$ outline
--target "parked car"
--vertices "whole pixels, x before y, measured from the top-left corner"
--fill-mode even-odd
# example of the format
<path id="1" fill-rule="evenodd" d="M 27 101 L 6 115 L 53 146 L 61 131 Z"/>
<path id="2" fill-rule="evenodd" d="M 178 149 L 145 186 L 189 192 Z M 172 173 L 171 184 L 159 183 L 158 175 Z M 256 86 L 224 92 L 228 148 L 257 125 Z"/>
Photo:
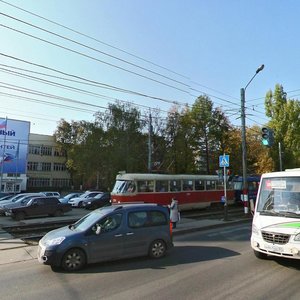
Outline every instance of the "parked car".
<path id="1" fill-rule="evenodd" d="M 0 199 L 5 196 L 12 194 L 13 193 L 4 192 L 0 192 Z"/>
<path id="2" fill-rule="evenodd" d="M 44 192 L 40 192 L 42 193 L 46 196 L 51 196 L 60 198 L 61 197 L 59 192 L 46 191 L 42 191 Z"/>
<path id="3" fill-rule="evenodd" d="M 41 194 L 32 195 L 32 194 L 30 195 L 23 195 L 23 197 L 20 197 L 11 202 L 5 204 L 1 206 L 0 207 L 0 215 L 5 215 L 5 211 L 6 212 L 11 208 L 21 206 L 25 206 L 32 198 L 41 197 Z"/>
<path id="4" fill-rule="evenodd" d="M 86 192 L 81 195 L 81 196 L 76 198 L 72 198 L 68 203 L 73 207 L 82 207 L 82 204 L 86 199 L 94 197 L 99 194 L 103 194 L 103 192 L 99 191 L 86 191 Z"/>
<path id="5" fill-rule="evenodd" d="M 65 203 L 69 203 L 67 202 L 73 198 L 76 198 L 80 197 L 83 193 L 84 192 L 73 192 L 75 193 L 70 193 L 61 198 L 59 198 L 60 202 Z"/>
<path id="6" fill-rule="evenodd" d="M 44 196 L 43 194 L 39 193 L 19 193 L 21 194 L 17 194 L 10 198 L 6 200 L 0 201 L 0 208 L 4 206 L 5 205 L 16 202 L 18 200 L 26 196 L 33 196 L 35 195 Z"/>
<path id="7" fill-rule="evenodd" d="M 15 196 L 15 194 L 5 194 L 7 195 L 2 195 L 0 199 L 0 202 L 5 200 L 9 200 L 11 198 Z"/>
<path id="8" fill-rule="evenodd" d="M 79 220 L 74 224 L 57 229 L 49 232 L 39 241 L 38 252 L 38 258 L 39 262 L 51 266 L 53 270 L 60 267 L 67 271 L 74 271 L 83 268 L 86 264 L 132 257 L 148 255 L 153 258 L 161 258 L 166 254 L 167 250 L 171 249 L 173 245 L 172 238 L 172 226 L 170 226 L 169 212 L 166 207 L 156 204 L 118 204 L 97 209 L 91 212 Z"/>
<path id="9" fill-rule="evenodd" d="M 102 193 L 104 194 L 99 194 L 94 197 L 90 198 L 87 198 L 87 199 L 83 201 L 82 206 L 83 208 L 88 209 L 93 209 L 93 210 L 104 206 L 111 205 L 111 198 L 110 193 Z"/>
<path id="10" fill-rule="evenodd" d="M 21 220 L 28 217 L 41 216 L 60 216 L 69 211 L 71 211 L 71 206 L 68 204 L 64 204 L 59 201 L 57 197 L 50 197 L 42 196 L 44 197 L 33 198 L 24 206 L 21 205 L 17 207 L 11 208 L 6 211 L 6 215 L 10 216 L 14 219 Z"/>

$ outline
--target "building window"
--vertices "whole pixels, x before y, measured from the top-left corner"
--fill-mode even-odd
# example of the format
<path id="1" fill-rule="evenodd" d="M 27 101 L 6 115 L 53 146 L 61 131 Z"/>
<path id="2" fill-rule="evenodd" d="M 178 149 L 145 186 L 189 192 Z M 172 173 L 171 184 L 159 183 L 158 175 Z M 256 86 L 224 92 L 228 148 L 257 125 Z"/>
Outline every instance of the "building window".
<path id="1" fill-rule="evenodd" d="M 28 163 L 27 167 L 28 171 L 37 171 L 38 169 L 38 162 L 28 162 Z"/>
<path id="2" fill-rule="evenodd" d="M 40 155 L 41 153 L 41 147 L 39 146 L 33 145 L 29 145 L 29 154 L 31 154 Z"/>
<path id="3" fill-rule="evenodd" d="M 42 162 L 44 163 L 41 163 L 41 171 L 51 171 L 51 163 L 46 162 Z"/>
<path id="4" fill-rule="evenodd" d="M 53 167 L 53 171 L 66 171 L 66 165 L 63 163 L 54 163 Z"/>
<path id="5" fill-rule="evenodd" d="M 70 179 L 62 178 L 56 178 L 52 180 L 52 187 L 56 187 L 61 188 L 66 187 L 70 187 Z"/>
<path id="6" fill-rule="evenodd" d="M 51 156 L 52 154 L 52 147 L 48 146 L 42 146 L 41 149 L 41 155 L 47 156 Z"/>
<path id="7" fill-rule="evenodd" d="M 50 178 L 29 178 L 28 183 L 28 187 L 50 187 Z"/>
<path id="8" fill-rule="evenodd" d="M 66 151 L 60 148 L 56 148 L 58 147 L 54 148 L 54 156 L 62 157 L 66 157 Z"/>

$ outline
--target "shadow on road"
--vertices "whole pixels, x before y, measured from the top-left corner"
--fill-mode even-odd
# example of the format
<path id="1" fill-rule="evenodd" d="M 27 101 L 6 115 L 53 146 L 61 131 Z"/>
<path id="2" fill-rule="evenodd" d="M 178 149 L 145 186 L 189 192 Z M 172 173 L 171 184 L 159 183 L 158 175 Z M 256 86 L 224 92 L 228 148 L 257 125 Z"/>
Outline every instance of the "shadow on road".
<path id="1" fill-rule="evenodd" d="M 182 265 L 218 259 L 240 255 L 239 253 L 234 251 L 219 247 L 190 246 L 179 246 L 173 248 L 167 255 L 166 257 L 159 259 L 151 259 L 147 257 L 128 259 L 102 263 L 93 264 L 89 265 L 84 269 L 77 273 L 107 273 L 125 271 L 139 269 L 164 269 L 170 266 Z"/>

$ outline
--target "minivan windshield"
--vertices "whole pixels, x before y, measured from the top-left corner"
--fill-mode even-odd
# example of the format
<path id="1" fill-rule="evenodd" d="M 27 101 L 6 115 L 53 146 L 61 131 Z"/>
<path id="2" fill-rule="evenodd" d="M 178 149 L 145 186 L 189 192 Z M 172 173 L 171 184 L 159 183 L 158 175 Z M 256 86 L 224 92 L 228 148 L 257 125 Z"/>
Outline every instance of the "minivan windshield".
<path id="1" fill-rule="evenodd" d="M 257 211 L 264 214 L 286 216 L 300 216 L 300 177 L 271 177 L 269 178 L 263 178 L 261 184 L 261 188 L 258 200 L 257 207 Z"/>
<path id="2" fill-rule="evenodd" d="M 93 211 L 85 216 L 79 220 L 69 228 L 74 229 L 81 231 L 85 231 L 91 227 L 93 225 L 99 220 L 110 213 L 115 209 L 111 207 L 104 207 Z"/>

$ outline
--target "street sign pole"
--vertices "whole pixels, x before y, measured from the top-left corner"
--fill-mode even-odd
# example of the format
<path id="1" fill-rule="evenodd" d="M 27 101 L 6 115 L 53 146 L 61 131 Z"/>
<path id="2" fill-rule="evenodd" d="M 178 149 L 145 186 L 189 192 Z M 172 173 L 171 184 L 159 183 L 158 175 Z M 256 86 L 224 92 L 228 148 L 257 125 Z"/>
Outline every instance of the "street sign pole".
<path id="1" fill-rule="evenodd" d="M 223 169 L 224 171 L 224 177 L 223 175 L 224 181 L 224 221 L 227 221 L 228 213 L 227 197 L 226 182 L 227 181 L 226 178 L 227 173 L 226 171 L 226 167 L 225 165 Z"/>
<path id="2" fill-rule="evenodd" d="M 224 189 L 224 221 L 227 221 L 228 219 L 228 207 L 227 196 L 227 192 L 226 185 L 227 181 L 226 174 L 227 176 L 226 167 L 229 167 L 229 155 L 225 155 L 225 153 L 221 156 L 219 156 L 219 167 L 223 167 L 223 171 Z"/>

